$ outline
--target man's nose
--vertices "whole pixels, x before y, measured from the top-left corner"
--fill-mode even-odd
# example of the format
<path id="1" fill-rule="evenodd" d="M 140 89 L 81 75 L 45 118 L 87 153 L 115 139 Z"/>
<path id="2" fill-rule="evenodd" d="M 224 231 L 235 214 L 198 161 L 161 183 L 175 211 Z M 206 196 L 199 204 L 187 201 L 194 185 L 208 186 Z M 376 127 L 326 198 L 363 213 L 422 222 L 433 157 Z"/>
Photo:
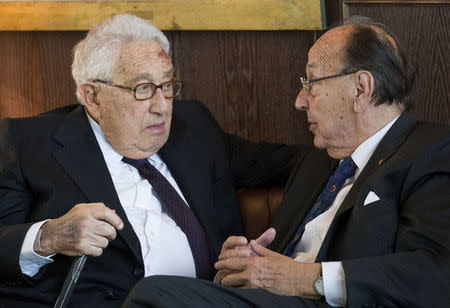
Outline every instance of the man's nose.
<path id="1" fill-rule="evenodd" d="M 304 89 L 302 88 L 298 94 L 295 103 L 295 108 L 299 110 L 307 110 L 309 106 L 308 95 Z"/>
<path id="2" fill-rule="evenodd" d="M 157 88 L 153 96 L 150 100 L 150 106 L 149 110 L 151 113 L 155 113 L 164 114 L 168 112 L 172 99 L 169 99 L 164 96 L 164 92 L 159 88 Z"/>

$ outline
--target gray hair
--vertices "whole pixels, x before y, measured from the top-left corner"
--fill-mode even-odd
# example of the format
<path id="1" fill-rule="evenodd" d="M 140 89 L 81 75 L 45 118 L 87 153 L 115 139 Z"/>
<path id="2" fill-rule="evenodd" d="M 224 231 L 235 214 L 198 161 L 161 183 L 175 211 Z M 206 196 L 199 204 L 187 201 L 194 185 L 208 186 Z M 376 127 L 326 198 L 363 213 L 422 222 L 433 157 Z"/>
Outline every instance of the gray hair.
<path id="1" fill-rule="evenodd" d="M 77 87 L 76 93 L 79 101 L 82 105 L 84 102 L 78 90 L 78 86 L 91 80 L 98 79 L 108 80 L 112 77 L 112 73 L 117 61 L 119 51 L 122 46 L 132 42 L 155 40 L 169 56 L 170 44 L 166 36 L 155 26 L 136 16 L 128 14 L 114 15 L 89 31 L 84 39 L 77 43 L 74 48 L 72 68 L 72 75 Z"/>

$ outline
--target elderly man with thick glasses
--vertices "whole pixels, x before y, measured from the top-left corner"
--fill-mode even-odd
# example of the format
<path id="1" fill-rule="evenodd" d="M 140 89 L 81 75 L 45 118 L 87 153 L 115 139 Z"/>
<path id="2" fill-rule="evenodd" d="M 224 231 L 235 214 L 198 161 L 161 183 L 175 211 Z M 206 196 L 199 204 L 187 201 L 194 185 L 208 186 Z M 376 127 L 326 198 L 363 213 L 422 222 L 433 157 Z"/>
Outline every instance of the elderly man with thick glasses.
<path id="1" fill-rule="evenodd" d="M 450 127 L 418 122 L 410 112 L 412 102 L 409 97 L 413 78 L 412 68 L 397 40 L 384 26 L 365 20 L 350 20 L 348 24 L 327 31 L 309 50 L 306 70 L 307 78 L 300 78 L 301 88 L 295 103 L 296 108 L 306 113 L 316 149 L 302 158 L 288 183 L 283 200 L 272 222 L 273 227 L 252 242 L 241 236 L 230 237 L 223 245 L 216 267 L 219 271 L 214 283 L 177 277 L 151 277 L 144 280 L 132 291 L 124 307 L 356 307 L 450 307 Z"/>
<path id="2" fill-rule="evenodd" d="M 276 145 L 251 143 L 224 133 L 206 108 L 195 101 L 172 101 L 181 94 L 182 82 L 175 79 L 173 66 L 169 54 L 169 42 L 162 32 L 143 20 L 131 15 L 116 15 L 92 30 L 75 48 L 72 69 L 80 104 L 66 107 L 27 119 L 4 119 L 0 124 L 0 307 L 50 307 L 55 303 L 74 256 L 87 255 L 87 261 L 72 296 L 68 301 L 69 307 L 119 307 L 135 283 L 143 277 L 160 274 L 213 279 L 215 272 L 213 265 L 220 251 L 221 244 L 232 234 L 241 234 L 242 228 L 235 188 L 285 182 L 293 165 L 297 148 Z"/>

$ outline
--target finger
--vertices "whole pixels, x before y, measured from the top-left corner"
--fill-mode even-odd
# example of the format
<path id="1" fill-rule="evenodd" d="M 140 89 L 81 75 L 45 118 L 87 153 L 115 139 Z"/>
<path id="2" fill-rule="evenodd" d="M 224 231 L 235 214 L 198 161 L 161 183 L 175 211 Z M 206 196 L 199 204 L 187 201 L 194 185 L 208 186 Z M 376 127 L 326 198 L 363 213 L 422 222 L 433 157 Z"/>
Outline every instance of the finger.
<path id="1" fill-rule="evenodd" d="M 233 259 L 222 260 L 215 263 L 214 267 L 218 270 L 223 270 L 240 271 L 238 272 L 245 270 L 247 266 L 249 258 L 231 258 Z"/>
<path id="2" fill-rule="evenodd" d="M 80 255 L 97 256 L 101 256 L 103 249 L 98 247 L 92 246 L 88 246 L 90 247 L 86 247 L 80 254 L 76 254 L 76 255 Z"/>
<path id="3" fill-rule="evenodd" d="M 90 234 L 89 238 L 87 240 L 87 245 L 103 249 L 107 247 L 109 245 L 109 241 L 108 238 L 94 234 Z"/>
<path id="4" fill-rule="evenodd" d="M 276 230 L 273 228 L 269 228 L 255 240 L 257 243 L 265 247 L 271 243 L 274 239 L 276 235 Z"/>
<path id="5" fill-rule="evenodd" d="M 72 256 L 88 255 L 91 256 L 99 256 L 102 254 L 103 250 L 108 244 L 109 241 L 105 238 L 101 237 L 91 234 L 89 237 L 84 239 L 76 244 L 67 247 L 58 252 L 64 254 Z"/>
<path id="6" fill-rule="evenodd" d="M 257 255 L 266 257 L 271 256 L 284 256 L 271 250 L 266 248 L 259 244 L 254 240 L 252 240 L 249 244 L 253 252 L 255 252 Z"/>
<path id="7" fill-rule="evenodd" d="M 219 284 L 221 284 L 221 282 L 223 279 L 224 278 L 232 272 L 225 270 L 222 271 L 218 271 L 218 272 L 214 278 L 214 283 Z"/>
<path id="8" fill-rule="evenodd" d="M 242 250 L 246 251 L 245 256 L 243 256 L 243 257 L 247 256 L 245 257 L 253 256 L 257 256 L 257 254 L 252 251 L 250 246 L 249 245 L 248 243 L 246 246 L 240 246 L 235 248 L 235 250 Z"/>
<path id="9" fill-rule="evenodd" d="M 235 249 L 236 247 L 243 246 L 247 245 L 248 241 L 244 236 L 230 236 L 224 243 L 222 247 L 222 251 L 230 249 Z"/>
<path id="10" fill-rule="evenodd" d="M 248 257 L 253 255 L 251 248 L 247 246 L 240 246 L 233 249 L 225 250 L 219 255 L 218 260 L 224 260 L 232 258 L 243 258 Z"/>
<path id="11" fill-rule="evenodd" d="M 116 229 L 110 224 L 106 222 L 102 221 L 95 221 L 97 222 L 94 231 L 94 233 L 99 236 L 105 237 L 110 241 L 114 240 L 116 238 L 117 234 Z"/>
<path id="12" fill-rule="evenodd" d="M 232 273 L 223 278 L 221 284 L 225 286 L 231 287 L 248 288 L 252 287 L 252 285 L 249 280 L 246 273 Z"/>
<path id="13" fill-rule="evenodd" d="M 122 229 L 124 224 L 123 223 L 122 219 L 117 215 L 115 211 L 107 207 L 102 203 L 99 203 L 99 204 L 91 209 L 91 213 L 93 217 L 99 220 L 102 220 L 110 224 L 115 228 L 118 230 Z"/>

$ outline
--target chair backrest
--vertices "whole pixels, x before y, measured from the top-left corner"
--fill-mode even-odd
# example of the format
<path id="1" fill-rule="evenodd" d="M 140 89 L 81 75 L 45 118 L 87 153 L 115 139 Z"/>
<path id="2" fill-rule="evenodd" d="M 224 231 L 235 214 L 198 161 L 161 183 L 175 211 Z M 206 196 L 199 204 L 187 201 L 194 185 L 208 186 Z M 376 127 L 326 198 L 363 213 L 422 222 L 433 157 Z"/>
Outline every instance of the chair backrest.
<path id="1" fill-rule="evenodd" d="M 243 219 L 244 229 L 245 235 L 250 239 L 256 238 L 266 230 L 270 225 L 271 219 L 281 202 L 283 194 L 283 187 L 268 187 L 270 188 L 250 189 L 243 189 L 238 192 L 238 197 L 240 205 L 241 214 Z"/>

